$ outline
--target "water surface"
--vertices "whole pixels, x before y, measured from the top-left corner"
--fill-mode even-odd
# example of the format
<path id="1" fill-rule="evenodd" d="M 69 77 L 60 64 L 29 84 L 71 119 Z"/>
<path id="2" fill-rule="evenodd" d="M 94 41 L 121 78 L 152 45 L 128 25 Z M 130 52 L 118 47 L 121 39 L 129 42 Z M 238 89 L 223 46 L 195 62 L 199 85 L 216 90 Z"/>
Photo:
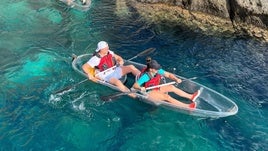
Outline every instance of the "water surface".
<path id="1" fill-rule="evenodd" d="M 1 0 L 0 5 L 0 74 L 0 150 L 7 150 L 131 150 L 219 150 L 267 150 L 268 146 L 268 98 L 268 67 L 268 45 L 248 38 L 210 36 L 191 31 L 184 27 L 171 28 L 166 26 L 150 25 L 144 21 L 136 14 L 135 10 L 118 7 L 115 1 L 105 0 L 92 2 L 92 6 L 89 11 L 83 12 L 69 8 L 61 2 L 52 0 L 44 2 L 26 0 L 20 1 Z M 104 102 L 100 100 L 100 96 L 114 93 L 113 90 L 90 82 L 80 85 L 66 92 L 54 96 L 55 91 L 83 80 L 84 78 L 71 69 L 71 54 L 81 54 L 94 52 L 97 42 L 103 40 L 108 42 L 112 50 L 127 59 L 148 48 L 153 47 L 158 51 L 150 55 L 159 61 L 164 68 L 175 73 L 188 78 L 197 77 L 196 81 L 217 91 L 232 99 L 239 107 L 238 115 L 217 119 L 205 119 L 174 112 L 163 108 L 157 108 L 127 97 L 122 97 L 112 102 Z M 144 62 L 144 58 L 138 58 L 134 61 Z"/>

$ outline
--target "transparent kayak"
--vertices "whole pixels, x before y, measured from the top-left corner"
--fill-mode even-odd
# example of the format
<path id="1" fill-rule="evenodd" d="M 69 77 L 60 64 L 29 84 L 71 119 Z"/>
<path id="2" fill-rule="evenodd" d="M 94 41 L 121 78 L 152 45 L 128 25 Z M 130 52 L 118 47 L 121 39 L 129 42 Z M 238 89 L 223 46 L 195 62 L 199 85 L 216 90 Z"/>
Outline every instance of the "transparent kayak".
<path id="1" fill-rule="evenodd" d="M 64 3 L 70 7 L 78 10 L 85 11 L 89 10 L 89 9 L 91 5 L 91 0 L 85 0 L 85 3 L 82 2 L 82 0 L 70 0 L 69 4 L 68 5 L 68 0 L 59 0 Z"/>
<path id="2" fill-rule="evenodd" d="M 136 93 L 138 100 L 157 106 L 162 107 L 186 114 L 195 116 L 204 117 L 216 118 L 229 116 L 234 115 L 238 112 L 238 107 L 232 100 L 221 94 L 203 85 L 186 78 L 176 75 L 178 77 L 183 81 L 179 84 L 173 85 L 189 93 L 193 93 L 198 90 L 202 91 L 200 95 L 196 100 L 197 105 L 195 109 L 185 108 L 180 107 L 169 103 L 165 101 L 155 102 L 148 99 L 147 95 L 138 92 Z M 73 69 L 82 75 L 86 77 L 86 74 L 82 71 L 81 67 L 91 56 L 91 54 L 84 54 L 79 56 L 73 60 L 72 65 Z M 125 60 L 125 65 L 133 65 L 137 68 L 141 70 L 146 66 L 137 62 L 129 61 Z M 106 82 L 100 80 L 98 83 L 109 87 L 118 91 L 120 91 L 118 88 Z M 120 80 L 125 83 L 126 79 L 131 81 L 135 81 L 135 76 L 125 76 Z M 191 103 L 190 101 L 182 98 L 177 98 L 177 99 L 186 103 Z M 169 79 L 166 79 L 166 83 L 170 83 Z M 176 97 L 171 94 L 173 97 Z"/>

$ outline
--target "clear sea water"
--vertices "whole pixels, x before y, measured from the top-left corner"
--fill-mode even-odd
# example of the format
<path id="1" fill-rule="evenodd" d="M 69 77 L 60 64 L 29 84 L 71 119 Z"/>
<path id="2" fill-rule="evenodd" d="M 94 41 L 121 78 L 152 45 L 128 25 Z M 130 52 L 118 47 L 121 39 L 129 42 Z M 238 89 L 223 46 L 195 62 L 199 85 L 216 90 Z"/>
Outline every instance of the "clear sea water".
<path id="1" fill-rule="evenodd" d="M 151 25 L 142 20 L 134 10 L 118 7 L 115 0 L 109 0 L 93 1 L 89 11 L 83 12 L 70 8 L 56 0 L 41 1 L 29 0 L 1 0 L 0 5 L 0 134 L 0 151 L 10 150 L 27 151 L 32 150 L 65 151 L 112 150 L 116 151 L 135 150 L 158 151 L 169 150 L 198 151 L 241 151 L 264 151 L 268 149 L 268 45 L 251 39 L 232 36 L 217 36 L 200 34 L 196 31 L 191 31 L 184 27 L 171 28 L 167 26 Z M 127 59 L 150 47 L 156 48 L 156 52 L 150 55 L 160 62 L 165 69 L 188 78 L 197 77 L 196 81 L 217 91 L 232 99 L 239 107 L 239 112 L 233 116 L 216 119 L 208 119 L 186 115 L 162 108 L 157 108 L 127 97 L 122 97 L 111 102 L 103 102 L 99 96 L 115 93 L 111 89 L 89 82 L 80 85 L 62 94 L 53 95 L 54 91 L 79 82 L 84 79 L 71 68 L 71 54 L 80 54 L 89 53 L 95 51 L 96 43 L 101 40 L 109 42 L 111 49 Z M 142 57 L 134 61 L 144 62 Z"/>

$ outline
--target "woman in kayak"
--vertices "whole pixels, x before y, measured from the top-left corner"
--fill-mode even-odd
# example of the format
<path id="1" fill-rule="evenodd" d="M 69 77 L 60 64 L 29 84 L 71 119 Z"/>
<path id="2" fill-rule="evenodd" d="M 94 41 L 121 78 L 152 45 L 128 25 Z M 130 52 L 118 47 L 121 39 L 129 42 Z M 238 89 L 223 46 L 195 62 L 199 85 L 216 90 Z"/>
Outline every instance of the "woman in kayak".
<path id="1" fill-rule="evenodd" d="M 148 94 L 149 99 L 155 101 L 166 101 L 178 106 L 186 108 L 195 108 L 196 106 L 195 102 L 196 98 L 200 95 L 200 91 L 199 90 L 192 94 L 187 93 L 179 89 L 172 85 L 168 85 L 160 87 L 159 87 L 147 92 Z M 139 79 L 134 83 L 133 88 L 141 91 L 142 92 L 146 92 L 146 88 L 154 86 L 160 85 L 161 77 L 163 76 L 167 78 L 169 78 L 177 82 L 177 83 L 181 83 L 183 81 L 175 76 L 175 75 L 168 72 L 162 69 L 160 65 L 156 61 L 151 59 L 152 58 L 148 58 L 146 59 L 147 63 L 147 68 L 144 69 L 141 74 Z M 171 92 L 172 92 L 180 96 L 188 99 L 192 101 L 192 103 L 188 104 L 186 104 L 175 99 L 166 93 Z"/>
<path id="2" fill-rule="evenodd" d="M 94 54 L 92 58 L 91 58 L 82 66 L 83 70 L 88 76 L 89 80 L 96 82 L 99 80 L 103 80 L 112 84 L 118 87 L 121 91 L 125 92 L 129 92 L 129 90 L 119 79 L 123 76 L 129 73 L 131 73 L 135 76 L 140 74 L 140 71 L 132 65 L 123 66 L 124 62 L 124 61 L 121 56 L 118 55 L 109 49 L 108 43 L 104 41 L 100 41 L 98 44 Z M 99 73 L 95 73 L 95 69 L 97 69 Z"/>

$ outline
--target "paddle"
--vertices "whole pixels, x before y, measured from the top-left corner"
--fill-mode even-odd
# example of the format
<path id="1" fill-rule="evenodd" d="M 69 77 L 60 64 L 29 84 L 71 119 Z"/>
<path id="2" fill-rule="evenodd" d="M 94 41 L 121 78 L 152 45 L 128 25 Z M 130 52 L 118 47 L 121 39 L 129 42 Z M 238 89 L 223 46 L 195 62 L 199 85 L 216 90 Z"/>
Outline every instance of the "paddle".
<path id="1" fill-rule="evenodd" d="M 120 92 L 113 94 L 105 96 L 101 96 L 100 98 L 104 101 L 111 101 L 120 97 L 120 96 L 127 95 L 131 93 L 134 93 L 138 91 L 139 90 L 133 90 L 129 92 Z M 146 90 L 149 90 L 165 86 L 175 84 L 176 82 L 174 81 L 172 82 L 171 82 L 159 85 L 146 88 Z"/>
<path id="2" fill-rule="evenodd" d="M 87 79 L 89 78 L 87 78 L 83 80 L 78 83 L 77 83 L 73 85 L 68 86 L 64 88 L 53 93 L 53 94 L 57 94 L 68 90 L 81 84 L 89 80 Z M 103 74 L 104 73 L 111 69 L 115 68 L 117 66 L 114 66 L 110 68 L 96 74 L 97 75 Z"/>
<path id="3" fill-rule="evenodd" d="M 149 48 L 141 52 L 135 56 L 127 60 L 128 61 L 130 61 L 138 57 L 147 55 L 153 52 L 153 50 L 154 52 L 156 48 Z"/>
<path id="4" fill-rule="evenodd" d="M 81 84 L 89 80 L 87 79 L 85 79 L 81 81 L 80 82 L 73 85 L 68 86 L 64 88 L 54 92 L 53 94 L 57 94 L 68 90 Z"/>
<path id="5" fill-rule="evenodd" d="M 130 61 L 138 57 L 147 55 L 153 52 L 154 50 L 155 52 L 155 48 L 149 48 L 139 53 L 135 56 L 127 60 L 128 61 Z M 89 78 L 87 78 L 83 80 L 78 83 L 77 83 L 73 85 L 68 86 L 64 88 L 54 92 L 53 94 L 57 94 L 62 92 L 65 91 L 66 91 L 83 83 L 89 80 L 87 79 Z"/>
<path id="6" fill-rule="evenodd" d="M 107 101 L 111 101 L 116 99 L 124 95 L 128 95 L 128 94 L 137 92 L 139 90 L 133 90 L 129 92 L 119 92 L 112 94 L 104 96 L 99 97 L 102 99 L 100 100 Z M 150 90 L 152 89 L 161 87 L 174 84 L 177 82 L 173 81 L 171 82 L 159 85 L 146 88 L 146 90 Z M 181 81 L 186 81 L 196 79 L 199 77 L 191 77 L 193 78 L 184 79 Z"/>
<path id="7" fill-rule="evenodd" d="M 138 91 L 139 90 L 131 90 L 133 91 L 125 92 L 119 92 L 112 94 L 104 96 L 101 96 L 100 99 L 104 101 L 111 101 L 116 99 L 120 97 L 120 96 L 127 95 L 131 93 L 134 93 Z"/>
<path id="8" fill-rule="evenodd" d="M 149 90 L 162 87 L 164 86 L 171 85 L 177 83 L 174 81 L 167 83 L 154 86 L 146 88 L 146 90 Z"/>

